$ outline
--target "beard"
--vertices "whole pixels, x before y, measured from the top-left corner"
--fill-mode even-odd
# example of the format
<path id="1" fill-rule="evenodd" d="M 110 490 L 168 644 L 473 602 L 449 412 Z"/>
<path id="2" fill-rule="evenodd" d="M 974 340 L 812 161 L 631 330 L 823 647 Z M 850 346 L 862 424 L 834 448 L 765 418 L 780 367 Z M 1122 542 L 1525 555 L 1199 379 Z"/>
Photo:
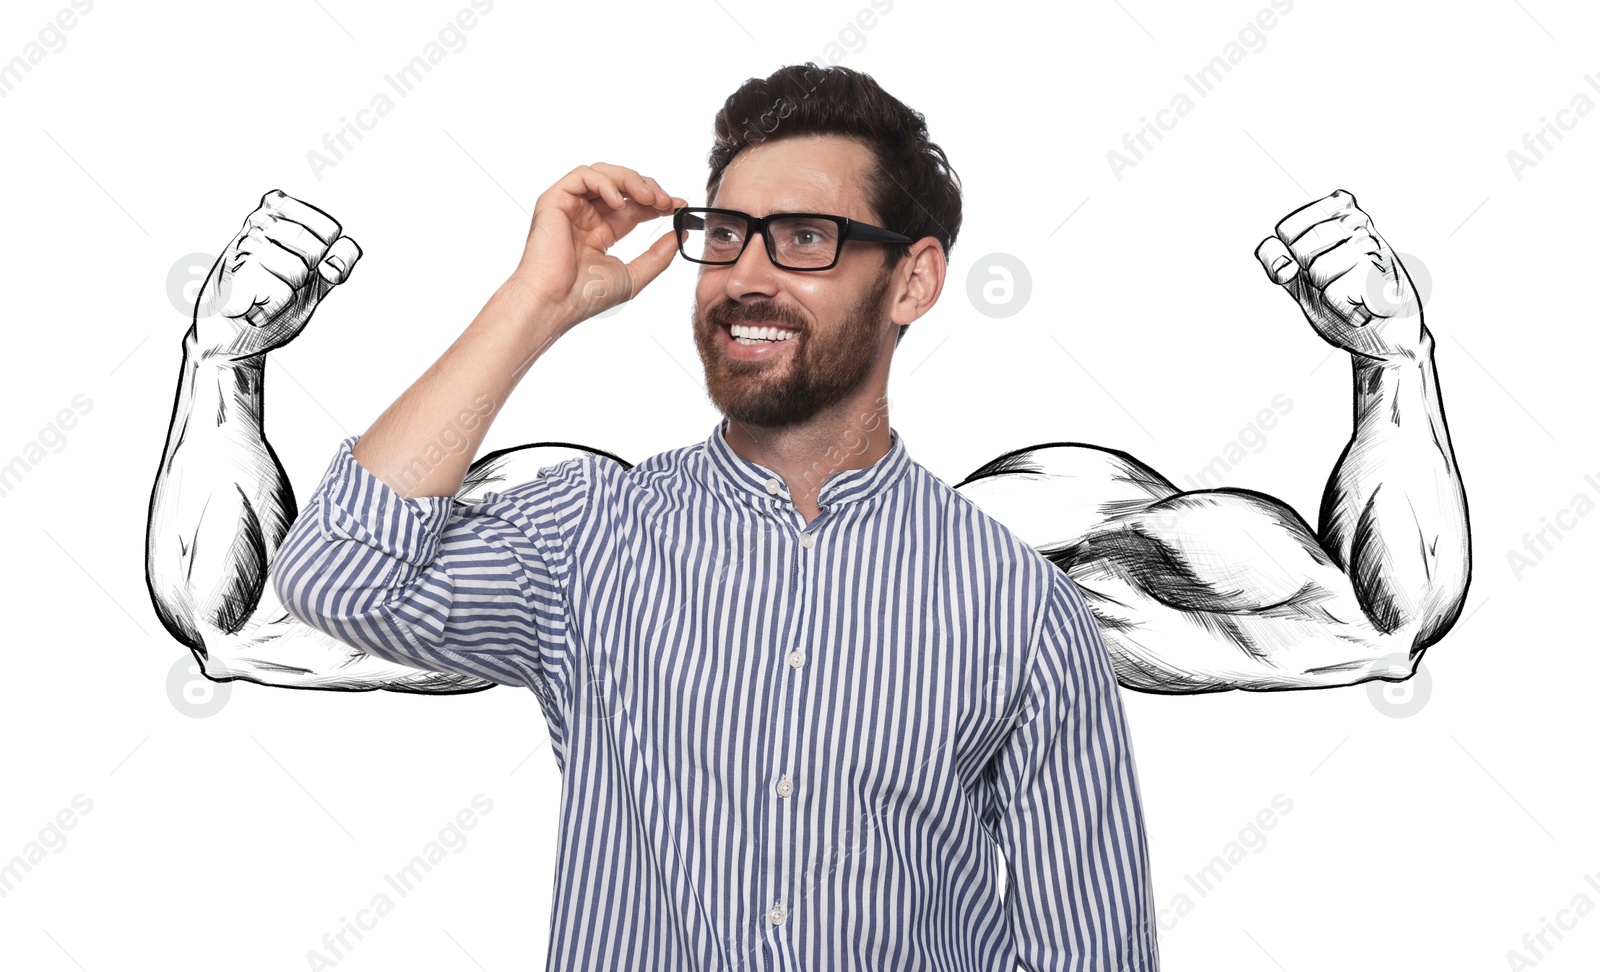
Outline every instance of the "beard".
<path id="1" fill-rule="evenodd" d="M 834 327 L 808 328 L 796 313 L 769 300 L 741 305 L 724 299 L 702 315 L 697 307 L 693 312 L 695 342 L 704 367 L 708 397 L 724 415 L 744 425 L 771 428 L 793 426 L 842 401 L 859 389 L 876 364 L 880 346 L 881 305 L 891 280 L 885 273 Z M 800 329 L 788 342 L 794 344 L 783 363 L 729 359 L 722 347 L 722 324 L 768 322 Z"/>

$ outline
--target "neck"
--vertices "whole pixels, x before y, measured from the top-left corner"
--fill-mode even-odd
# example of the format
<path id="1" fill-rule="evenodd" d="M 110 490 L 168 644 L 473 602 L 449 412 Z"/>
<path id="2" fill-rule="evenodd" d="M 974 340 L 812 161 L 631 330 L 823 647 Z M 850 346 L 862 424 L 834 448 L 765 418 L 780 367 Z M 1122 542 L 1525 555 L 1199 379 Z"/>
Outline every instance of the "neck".
<path id="1" fill-rule="evenodd" d="M 774 470 L 785 479 L 796 508 L 804 515 L 808 523 L 818 515 L 817 496 L 829 476 L 844 470 L 868 468 L 888 454 L 891 443 L 888 400 L 882 389 L 872 389 L 865 395 L 848 399 L 800 424 L 775 427 L 753 427 L 725 417 L 722 434 L 732 450 L 740 456 Z"/>

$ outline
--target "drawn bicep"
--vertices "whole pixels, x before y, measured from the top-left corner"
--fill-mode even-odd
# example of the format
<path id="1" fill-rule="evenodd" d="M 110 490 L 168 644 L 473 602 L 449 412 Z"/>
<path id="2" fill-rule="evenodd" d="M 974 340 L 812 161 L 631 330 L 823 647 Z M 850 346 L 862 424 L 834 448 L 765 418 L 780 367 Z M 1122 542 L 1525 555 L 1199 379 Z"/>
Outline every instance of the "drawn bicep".
<path id="1" fill-rule="evenodd" d="M 349 691 L 387 690 L 429 694 L 451 694 L 481 690 L 495 683 L 459 673 L 442 673 L 396 664 L 354 648 L 304 623 L 280 608 L 276 615 L 259 615 L 263 620 L 237 633 L 206 638 L 208 657 L 204 663 L 205 675 L 216 680 L 238 679 L 270 686 Z"/>
<path id="2" fill-rule="evenodd" d="M 1238 489 L 1181 494 L 1107 521 L 1078 543 L 1042 552 L 1075 580 L 1096 616 L 1125 686 L 1151 691 L 1200 692 L 1231 688 L 1270 689 L 1347 683 L 1366 673 L 1374 653 L 1393 648 L 1367 617 L 1352 586 L 1293 510 L 1271 497 Z"/>
<path id="3" fill-rule="evenodd" d="M 1071 544 L 1081 540 L 1109 519 L 1139 509 L 1177 493 L 1177 489 L 1159 473 L 1127 453 L 1084 444 L 1063 442 L 1032 446 L 1004 454 L 981 467 L 953 488 L 1036 549 Z"/>

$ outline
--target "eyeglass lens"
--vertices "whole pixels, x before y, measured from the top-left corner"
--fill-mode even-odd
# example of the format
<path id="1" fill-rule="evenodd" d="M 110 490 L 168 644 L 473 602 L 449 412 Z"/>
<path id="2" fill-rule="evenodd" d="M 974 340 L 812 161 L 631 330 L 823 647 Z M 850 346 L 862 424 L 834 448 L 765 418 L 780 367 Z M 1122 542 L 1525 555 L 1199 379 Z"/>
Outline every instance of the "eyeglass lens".
<path id="1" fill-rule="evenodd" d="M 770 247 L 779 266 L 795 268 L 826 267 L 836 259 L 840 240 L 839 225 L 833 221 L 811 217 L 787 217 L 768 224 L 766 231 L 770 236 Z M 749 234 L 748 222 L 740 216 L 713 212 L 688 214 L 683 232 L 682 248 L 685 255 L 710 263 L 733 263 L 738 258 Z"/>

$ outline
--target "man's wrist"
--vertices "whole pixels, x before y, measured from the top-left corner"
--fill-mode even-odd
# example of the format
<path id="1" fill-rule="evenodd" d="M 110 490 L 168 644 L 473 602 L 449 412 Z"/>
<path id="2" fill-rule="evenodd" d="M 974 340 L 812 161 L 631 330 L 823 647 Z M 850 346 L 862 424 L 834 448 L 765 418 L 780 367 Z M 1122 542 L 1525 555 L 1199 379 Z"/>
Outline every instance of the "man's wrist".
<path id="1" fill-rule="evenodd" d="M 243 372 L 257 374 L 264 370 L 265 360 L 265 352 L 245 357 L 234 356 L 215 348 L 205 347 L 200 344 L 196 325 L 191 324 L 182 341 L 184 360 L 197 366 L 224 370 L 231 373 Z"/>
<path id="2" fill-rule="evenodd" d="M 1381 356 L 1368 355 L 1352 351 L 1351 356 L 1353 367 L 1358 374 L 1378 370 L 1408 368 L 1417 365 L 1424 365 L 1432 362 L 1434 350 L 1434 338 L 1425 325 L 1419 325 L 1419 336 L 1416 341 L 1405 345 L 1397 345 L 1388 353 Z"/>

